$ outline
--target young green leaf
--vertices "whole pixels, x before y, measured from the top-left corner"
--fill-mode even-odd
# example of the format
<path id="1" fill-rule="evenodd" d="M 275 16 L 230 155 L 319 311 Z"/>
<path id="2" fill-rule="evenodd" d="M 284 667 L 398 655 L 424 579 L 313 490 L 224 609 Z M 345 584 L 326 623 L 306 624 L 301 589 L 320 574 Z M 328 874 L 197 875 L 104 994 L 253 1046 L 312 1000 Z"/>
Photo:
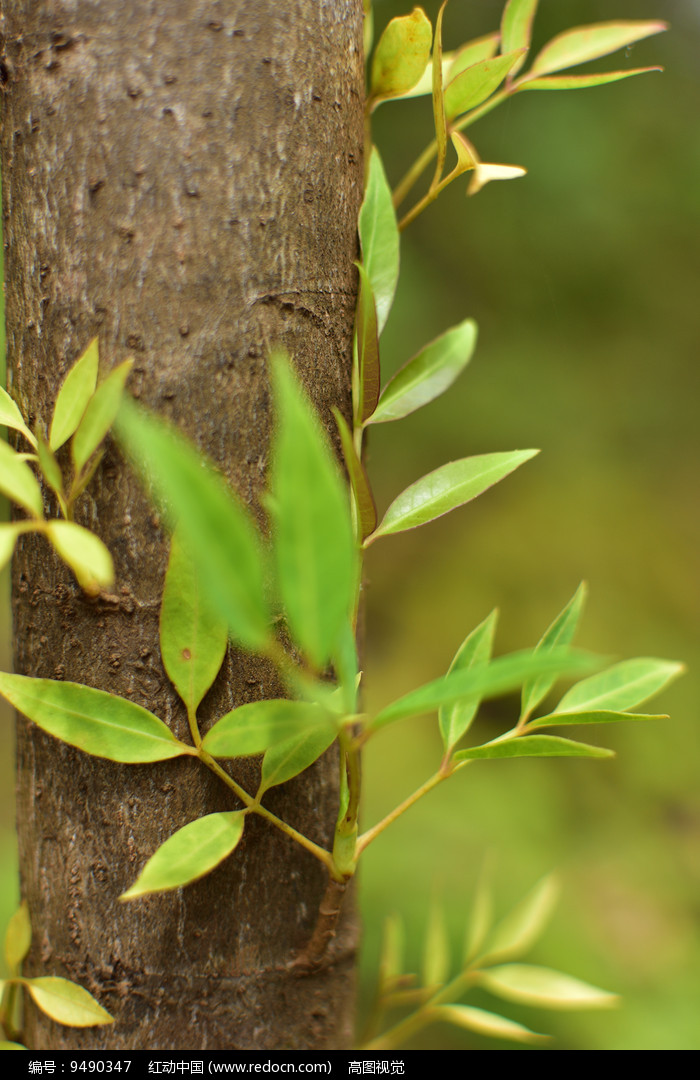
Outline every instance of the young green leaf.
<path id="1" fill-rule="evenodd" d="M 5 936 L 5 952 L 6 964 L 12 976 L 19 973 L 20 966 L 28 953 L 30 948 L 32 937 L 32 932 L 27 903 L 23 901 L 20 906 L 10 919 Z"/>
<path id="2" fill-rule="evenodd" d="M 113 369 L 97 389 L 89 401 L 72 441 L 71 450 L 76 474 L 80 473 L 92 455 L 106 436 L 115 421 L 120 405 L 126 381 L 133 365 L 133 359 L 128 359 Z"/>
<path id="3" fill-rule="evenodd" d="M 207 595 L 203 592 L 197 566 L 184 545 L 181 531 L 177 529 L 172 539 L 168 567 L 165 579 L 160 616 L 160 647 L 165 669 L 190 715 L 194 716 L 202 700 L 219 672 L 226 650 L 228 636 L 226 623 L 212 607 Z"/>
<path id="4" fill-rule="evenodd" d="M 270 358 L 276 410 L 276 429 L 273 441 L 271 471 L 271 515 L 274 521 L 273 544 L 280 592 L 292 637 L 317 667 L 322 670 L 336 650 L 344 624 L 350 619 L 354 604 L 358 570 L 358 558 L 351 518 L 348 494 L 318 418 L 297 382 L 285 357 L 278 355 Z"/>
<path id="5" fill-rule="evenodd" d="M 555 715 L 559 713 L 584 712 L 605 710 L 620 711 L 632 708 L 658 693 L 685 670 L 683 664 L 651 658 L 637 658 L 621 662 L 576 684 L 563 697 L 554 711 Z"/>
<path id="6" fill-rule="evenodd" d="M 28 1048 L 21 1044 L 15 1042 L 5 1041 L 0 1041 L 0 1050 L 27 1050 Z"/>
<path id="7" fill-rule="evenodd" d="M 447 131 L 443 91 L 442 36 L 442 22 L 447 0 L 443 0 L 437 17 L 433 47 L 432 70 L 432 94 L 434 123 L 437 151 L 433 186 L 438 184 L 442 177 L 446 153 L 447 141 Z"/>
<path id="8" fill-rule="evenodd" d="M 360 278 L 355 325 L 355 340 L 357 365 L 354 374 L 353 398 L 356 421 L 359 425 L 371 416 L 378 402 L 380 385 L 380 368 L 376 306 L 370 278 L 362 264 L 357 264 Z"/>
<path id="9" fill-rule="evenodd" d="M 472 500 L 537 454 L 537 449 L 499 453 L 484 454 L 447 463 L 418 480 L 397 497 L 387 510 L 381 523 L 366 542 L 366 546 L 380 537 L 404 531 L 427 523 Z"/>
<path id="10" fill-rule="evenodd" d="M 659 21 L 634 20 L 636 21 L 611 21 L 579 27 L 563 32 L 551 40 L 540 52 L 535 59 L 527 76 L 541 75 L 573 66 L 599 58 L 629 46 L 640 40 L 666 30 L 669 24 Z"/>
<path id="11" fill-rule="evenodd" d="M 45 528 L 48 538 L 59 555 L 72 569 L 82 589 L 89 595 L 95 596 L 99 594 L 101 588 L 109 587 L 114 581 L 114 571 L 113 562 L 110 552 L 101 540 L 89 530 L 70 521 L 52 520 L 47 523 Z"/>
<path id="12" fill-rule="evenodd" d="M 484 866 L 478 880 L 466 933 L 464 960 L 466 965 L 478 954 L 491 928 L 493 919 L 493 903 L 488 866 Z"/>
<path id="13" fill-rule="evenodd" d="M 52 452 L 58 449 L 75 433 L 96 387 L 99 363 L 98 338 L 94 337 L 90 342 L 85 351 L 70 369 L 59 391 L 55 405 L 49 435 L 49 446 Z"/>
<path id="14" fill-rule="evenodd" d="M 190 822 L 172 835 L 162 844 L 148 861 L 134 884 L 121 895 L 120 900 L 128 900 L 154 893 L 169 891 L 186 885 L 206 875 L 232 853 L 242 838 L 246 815 L 241 811 L 213 813 Z"/>
<path id="15" fill-rule="evenodd" d="M 297 775 L 313 764 L 332 743 L 336 733 L 324 727 L 309 729 L 302 735 L 275 745 L 267 751 L 263 760 L 260 793 L 283 783 Z"/>
<path id="16" fill-rule="evenodd" d="M 400 915 L 395 912 L 385 918 L 384 925 L 379 970 L 380 986 L 384 992 L 392 989 L 395 982 L 401 975 L 403 971 L 404 941 L 404 926 Z"/>
<path id="17" fill-rule="evenodd" d="M 301 738 L 307 733 L 318 732 L 323 736 L 329 736 L 331 741 L 337 733 L 337 727 L 332 717 L 323 709 L 312 703 L 282 699 L 272 699 L 247 704 L 237 707 L 220 719 L 209 731 L 203 741 L 203 748 L 214 757 L 221 758 L 240 757 L 262 753 L 279 743 Z"/>
<path id="18" fill-rule="evenodd" d="M 36 1005 L 52 1019 L 64 1025 L 76 1027 L 85 1027 L 109 1024 L 113 1022 L 111 1015 L 83 988 L 63 978 L 57 977 L 40 977 L 23 981 Z"/>
<path id="19" fill-rule="evenodd" d="M 28 464 L 4 441 L 0 439 L 0 493 L 6 496 L 27 511 L 33 517 L 41 519 L 43 515 L 43 507 L 41 493 L 37 480 Z"/>
<path id="20" fill-rule="evenodd" d="M 448 672 L 483 669 L 487 666 L 491 658 L 498 613 L 495 608 L 465 639 L 454 658 Z M 446 753 L 450 751 L 468 730 L 478 710 L 481 700 L 478 695 L 471 699 L 463 699 L 449 706 L 442 706 L 438 712 L 439 725 Z"/>
<path id="21" fill-rule="evenodd" d="M 444 1021 L 484 1036 L 526 1043 L 538 1043 L 549 1038 L 549 1036 L 536 1033 L 518 1023 L 482 1009 L 460 1004 L 431 1006 L 430 1011 L 431 1018 Z"/>
<path id="22" fill-rule="evenodd" d="M 669 716 L 661 714 L 657 715 L 632 713 L 621 711 L 595 710 L 578 712 L 562 713 L 557 712 L 537 718 L 529 722 L 526 729 L 528 731 L 543 727 L 578 724 L 610 723 L 624 721 L 664 720 Z"/>
<path id="23" fill-rule="evenodd" d="M 442 705 L 449 705 L 462 699 L 495 697 L 515 690 L 528 678 L 545 674 L 559 677 L 580 670 L 588 670 L 599 665 L 598 659 L 580 651 L 569 649 L 556 649 L 544 655 L 525 650 L 496 658 L 487 667 L 455 671 L 414 690 L 381 710 L 367 726 L 372 731 L 389 723 L 412 716 L 425 714 Z"/>
<path id="24" fill-rule="evenodd" d="M 460 72 L 447 86 L 444 93 L 444 103 L 446 116 L 448 123 L 460 115 L 476 107 L 488 98 L 499 86 L 507 75 L 522 59 L 527 50 L 519 49 L 504 55 L 499 55 L 487 60 L 482 60 Z"/>
<path id="25" fill-rule="evenodd" d="M 454 762 L 469 760 L 526 757 L 583 757 L 604 758 L 614 756 L 614 752 L 604 748 L 566 739 L 556 736 L 533 735 L 493 742 L 459 751 L 454 756 Z"/>
<path id="26" fill-rule="evenodd" d="M 585 75 L 546 76 L 541 78 L 535 78 L 524 81 L 518 86 L 516 92 L 524 90 L 561 90 L 585 88 L 612 83 L 644 73 L 664 70 L 659 65 L 625 70 Z"/>
<path id="27" fill-rule="evenodd" d="M 62 512 L 65 512 L 65 495 L 63 485 L 63 477 L 59 466 L 48 444 L 40 437 L 37 446 L 37 454 L 39 465 L 45 481 L 58 497 Z"/>
<path id="28" fill-rule="evenodd" d="M 99 690 L 76 683 L 32 678 L 0 671 L 0 692 L 13 706 L 48 733 L 92 755 L 124 763 L 142 763 L 164 760 L 194 751 L 176 739 L 168 727 L 154 715 L 135 703 Z"/>
<path id="29" fill-rule="evenodd" d="M 371 154 L 365 194 L 359 215 L 358 226 L 363 264 L 371 282 L 376 306 L 378 334 L 381 335 L 393 302 L 399 274 L 399 233 L 391 192 L 378 150 L 373 146 Z"/>
<path id="30" fill-rule="evenodd" d="M 359 538 L 361 542 L 375 530 L 377 523 L 377 512 L 372 491 L 365 469 L 356 451 L 351 433 L 344 418 L 338 409 L 333 407 L 333 412 L 340 435 L 344 458 L 350 481 L 355 503 Z"/>
<path id="31" fill-rule="evenodd" d="M 392 377 L 382 392 L 377 406 L 368 422 L 373 424 L 387 422 L 405 417 L 436 398 L 451 386 L 467 365 L 474 351 L 477 337 L 477 328 L 473 319 L 468 319 L 444 333 L 426 346 Z"/>
<path id="32" fill-rule="evenodd" d="M 494 960 L 508 959 L 526 953 L 541 935 L 550 918 L 559 894 L 559 885 L 555 876 L 550 874 L 541 879 L 527 895 L 502 919 L 488 939 L 479 959 L 481 965 L 491 964 Z"/>
<path id="33" fill-rule="evenodd" d="M 8 563 L 12 556 L 17 538 L 24 529 L 22 523 L 0 523 L 0 571 Z"/>
<path id="34" fill-rule="evenodd" d="M 531 43 L 533 24 L 539 0 L 508 0 L 503 12 L 501 24 L 501 50 L 503 54 L 522 49 L 528 50 Z M 526 52 L 521 59 L 510 71 L 511 75 L 515 74 L 525 61 Z"/>
<path id="35" fill-rule="evenodd" d="M 564 608 L 547 629 L 535 648 L 535 652 L 545 652 L 554 647 L 571 644 L 579 623 L 587 595 L 587 586 L 585 582 L 581 582 L 574 595 Z M 530 680 L 524 684 L 522 691 L 520 721 L 524 721 L 547 695 L 553 686 L 554 680 L 541 678 L 536 680 Z"/>
<path id="36" fill-rule="evenodd" d="M 505 964 L 480 972 L 478 978 L 479 985 L 495 995 L 509 1001 L 553 1009 L 607 1008 L 617 1006 L 620 1000 L 618 996 L 565 974 L 547 968 L 523 964 Z"/>
<path id="37" fill-rule="evenodd" d="M 443 60 L 444 82 L 450 82 L 463 71 L 482 61 L 490 59 L 497 53 L 500 41 L 500 34 L 496 31 L 466 43 L 454 53 L 449 55 L 448 65 L 446 72 L 444 62 L 447 54 L 443 54 Z"/>
<path id="38" fill-rule="evenodd" d="M 434 901 L 431 906 L 423 951 L 422 982 L 425 987 L 437 988 L 445 983 L 449 975 L 450 963 L 450 956 L 449 943 L 443 909 Z"/>
<path id="39" fill-rule="evenodd" d="M 211 605 L 226 622 L 235 642 L 251 650 L 264 650 L 269 639 L 269 618 L 265 595 L 265 564 L 260 537 L 247 510 L 231 491 L 221 474 L 177 431 L 128 401 L 123 401 L 116 427 L 119 441 L 169 511 L 174 524 L 179 522 L 183 541 L 195 562 L 201 585 Z"/>
<path id="40" fill-rule="evenodd" d="M 20 432 L 25 436 L 32 446 L 36 448 L 37 444 L 36 439 L 25 423 L 19 408 L 13 399 L 4 388 L 0 386 L 0 426 L 5 426 Z"/>
<path id="41" fill-rule="evenodd" d="M 429 60 L 432 37 L 431 23 L 420 7 L 415 7 L 410 15 L 393 18 L 386 27 L 376 47 L 371 68 L 371 97 L 376 104 L 382 100 L 401 95 L 412 88 L 421 77 Z"/>

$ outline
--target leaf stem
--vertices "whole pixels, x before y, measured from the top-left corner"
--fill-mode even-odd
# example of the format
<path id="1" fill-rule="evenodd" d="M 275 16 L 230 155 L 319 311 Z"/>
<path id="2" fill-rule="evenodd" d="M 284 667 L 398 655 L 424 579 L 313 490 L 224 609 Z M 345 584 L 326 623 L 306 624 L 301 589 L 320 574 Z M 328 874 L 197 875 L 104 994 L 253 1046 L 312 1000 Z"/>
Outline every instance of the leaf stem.
<path id="1" fill-rule="evenodd" d="M 200 760 L 226 784 L 246 806 L 249 811 L 257 814 L 279 829 L 307 850 L 326 866 L 331 877 L 335 880 L 342 880 L 342 876 L 338 872 L 331 853 L 315 843 L 261 805 L 258 798 L 254 798 L 229 775 L 207 751 L 200 745 L 197 751 Z"/>
<path id="2" fill-rule="evenodd" d="M 373 840 L 390 825 L 425 795 L 452 774 L 453 770 L 452 765 L 447 768 L 443 767 L 400 804 L 383 819 L 364 833 L 358 838 L 356 851 L 358 857 Z"/>

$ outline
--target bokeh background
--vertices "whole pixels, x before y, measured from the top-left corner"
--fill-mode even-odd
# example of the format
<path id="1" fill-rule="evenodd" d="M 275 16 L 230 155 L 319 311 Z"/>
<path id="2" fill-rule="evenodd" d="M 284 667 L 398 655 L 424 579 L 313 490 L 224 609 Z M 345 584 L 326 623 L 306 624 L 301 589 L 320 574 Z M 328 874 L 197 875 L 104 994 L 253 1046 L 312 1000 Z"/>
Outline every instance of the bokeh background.
<path id="1" fill-rule="evenodd" d="M 584 577 L 591 591 L 578 643 L 612 657 L 656 656 L 686 661 L 689 673 L 652 704 L 671 720 L 584 733 L 618 751 L 614 760 L 480 762 L 423 801 L 369 849 L 360 879 L 365 930 L 362 970 L 363 1010 L 371 1005 L 382 921 L 387 912 L 400 911 L 407 928 L 407 964 L 420 965 L 428 910 L 436 898 L 443 904 L 457 964 L 474 887 L 485 857 L 491 859 L 497 909 L 502 913 L 549 870 L 559 871 L 563 896 L 549 929 L 529 957 L 623 994 L 622 1008 L 606 1012 L 550 1013 L 508 1005 L 502 1012 L 555 1037 L 559 1049 L 700 1049 L 700 658 L 698 348 L 698 254 L 700 247 L 700 2 L 692 0 L 541 0 L 535 31 L 535 48 L 566 27 L 611 19 L 667 18 L 672 29 L 585 70 L 664 64 L 665 72 L 590 90 L 520 95 L 474 126 L 470 133 L 483 159 L 524 165 L 528 177 L 489 186 L 472 200 L 459 180 L 403 234 L 401 288 L 382 342 L 387 376 L 445 328 L 473 315 L 481 328 L 477 353 L 454 390 L 416 415 L 371 431 L 369 465 L 381 510 L 405 485 L 443 462 L 470 454 L 538 446 L 543 454 L 476 502 L 425 528 L 375 544 L 368 560 L 365 695 L 370 708 L 444 672 L 464 636 L 497 605 L 501 612 L 497 651 L 532 646 Z M 374 822 L 427 777 L 441 759 L 437 724 L 426 718 L 390 728 L 371 743 L 365 758 L 365 823 Z M 397 181 L 430 138 L 430 104 L 419 100 L 381 105 L 373 128 L 392 183 Z M 11 715 L 0 712 L 0 923 L 3 927 L 16 901 Z M 451 0 L 444 22 L 445 49 L 498 28 L 501 0 Z M 519 703 L 506 698 L 485 708 L 473 735 L 487 739 L 512 725 Z M 503 1048 L 436 1026 L 415 1046 Z M 1 665 L 10 665 L 6 574 L 2 581 Z M 408 5 L 376 0 L 377 33 Z M 468 1000 L 498 1010 L 496 999 L 474 996 Z M 439 4 L 423 4 L 434 22 Z"/>

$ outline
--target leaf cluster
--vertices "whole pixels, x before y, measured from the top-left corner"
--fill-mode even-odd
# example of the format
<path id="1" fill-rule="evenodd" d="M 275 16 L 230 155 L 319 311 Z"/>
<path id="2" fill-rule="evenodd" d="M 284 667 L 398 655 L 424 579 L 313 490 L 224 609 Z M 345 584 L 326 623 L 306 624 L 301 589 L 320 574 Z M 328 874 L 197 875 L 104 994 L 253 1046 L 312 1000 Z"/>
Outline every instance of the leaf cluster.
<path id="1" fill-rule="evenodd" d="M 6 1041 L 0 1041 L 0 1049 L 27 1049 L 16 1040 L 21 1028 L 21 1001 L 19 992 L 23 986 L 37 1007 L 54 1021 L 67 1026 L 85 1027 L 109 1024 L 114 1020 L 84 988 L 64 978 L 51 976 L 28 978 L 21 976 L 21 966 L 31 947 L 32 933 L 27 903 L 23 902 L 10 920 L 5 934 L 5 958 L 10 977 L 0 982 L 0 1026 L 3 1030 Z"/>
<path id="2" fill-rule="evenodd" d="M 0 492 L 14 502 L 27 517 L 0 525 L 0 569 L 10 560 L 18 537 L 27 531 L 45 534 L 55 550 L 71 569 L 85 592 L 93 596 L 112 584 L 114 577 L 112 557 L 103 542 L 93 532 L 73 522 L 75 504 L 90 482 L 102 458 L 102 445 L 116 417 L 127 378 L 133 362 L 130 358 L 115 368 L 98 384 L 99 353 L 98 340 L 94 338 L 66 375 L 57 396 L 48 433 L 29 429 L 16 402 L 4 389 L 0 388 L 0 424 L 17 431 L 31 447 L 30 452 L 18 452 L 0 439 Z M 46 520 L 40 483 L 33 469 L 56 498 L 62 518 Z M 70 440 L 69 460 L 58 451 Z"/>
<path id="3" fill-rule="evenodd" d="M 550 1038 L 499 1014 L 459 1002 L 459 998 L 478 988 L 504 1001 L 557 1010 L 615 1007 L 620 1000 L 617 996 L 569 975 L 544 967 L 521 962 L 521 958 L 535 944 L 546 926 L 557 899 L 558 883 L 552 875 L 541 880 L 500 922 L 493 923 L 493 901 L 486 875 L 482 875 L 473 901 L 461 956 L 454 957 L 442 910 L 436 902 L 431 909 L 424 939 L 421 974 L 406 972 L 404 964 L 404 934 L 401 920 L 396 914 L 386 920 L 380 963 L 377 998 L 365 1050 L 390 1050 L 433 1023 L 443 1023 L 487 1037 L 541 1046 Z M 380 1035 L 375 1035 L 388 1014 L 412 1010 Z"/>

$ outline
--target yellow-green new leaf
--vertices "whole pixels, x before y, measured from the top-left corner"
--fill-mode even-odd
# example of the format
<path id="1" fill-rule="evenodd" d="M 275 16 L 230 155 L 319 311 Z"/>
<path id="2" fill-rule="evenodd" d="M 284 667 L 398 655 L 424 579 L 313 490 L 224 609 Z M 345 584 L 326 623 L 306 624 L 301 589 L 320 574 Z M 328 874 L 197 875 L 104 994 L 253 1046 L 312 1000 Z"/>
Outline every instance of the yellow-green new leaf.
<path id="1" fill-rule="evenodd" d="M 432 29 L 430 21 L 420 7 L 415 7 L 410 15 L 398 17 L 391 20 L 385 29 L 376 47 L 371 68 L 371 97 L 375 104 L 384 99 L 399 96 L 410 90 L 420 79 L 429 60 L 432 40 Z"/>
<path id="2" fill-rule="evenodd" d="M 66 1026 L 81 1027 L 104 1025 L 114 1022 L 111 1015 L 103 1009 L 87 990 L 65 979 L 58 977 L 42 977 L 23 981 L 36 1005 L 52 1019 Z"/>
<path id="3" fill-rule="evenodd" d="M 589 654 L 569 649 L 558 649 L 541 656 L 528 649 L 497 658 L 484 667 L 454 671 L 411 692 L 381 710 L 368 725 L 368 730 L 374 730 L 394 721 L 430 712 L 442 705 L 448 705 L 463 699 L 473 699 L 476 695 L 485 699 L 507 693 L 519 687 L 528 678 L 545 674 L 560 676 L 597 667 L 601 661 Z"/>
<path id="4" fill-rule="evenodd" d="M 110 586 L 114 580 L 114 570 L 112 557 L 106 546 L 94 533 L 72 522 L 53 520 L 46 523 L 46 533 L 56 551 L 73 571 L 79 584 L 88 595 L 97 596 L 102 588 Z"/>
<path id="5" fill-rule="evenodd" d="M 375 529 L 377 524 L 377 510 L 370 484 L 365 469 L 356 451 L 351 433 L 344 418 L 338 409 L 333 407 L 333 412 L 341 439 L 341 444 L 355 503 L 357 521 L 359 526 L 358 531 L 360 542 L 364 541 Z"/>
<path id="6" fill-rule="evenodd" d="M 5 955 L 7 966 L 11 974 L 15 975 L 19 973 L 20 966 L 28 953 L 31 945 L 32 933 L 31 925 L 27 903 L 23 901 L 20 906 L 10 919 L 5 936 Z"/>
<path id="7" fill-rule="evenodd" d="M 555 876 L 550 874 L 539 881 L 535 886 L 501 921 L 487 940 L 479 962 L 483 964 L 518 956 L 526 952 L 541 935 L 551 916 L 559 895 L 559 885 Z"/>
<path id="8" fill-rule="evenodd" d="M 370 418 L 369 423 L 382 423 L 402 418 L 435 399 L 452 385 L 467 365 L 473 354 L 477 338 L 477 325 L 472 319 L 468 319 L 446 332 L 426 346 L 392 377 L 382 392 L 377 406 Z"/>
<path id="9" fill-rule="evenodd" d="M 265 791 L 272 787 L 285 782 L 297 775 L 313 764 L 332 743 L 335 737 L 335 732 L 323 727 L 306 730 L 302 735 L 275 745 L 264 756 L 262 770 L 261 791 Z"/>
<path id="10" fill-rule="evenodd" d="M 391 192 L 378 150 L 374 146 L 371 153 L 365 195 L 359 214 L 358 225 L 362 256 L 362 262 L 371 282 L 376 307 L 378 335 L 380 335 L 386 323 L 393 301 L 399 276 L 399 232 Z"/>
<path id="11" fill-rule="evenodd" d="M 508 0 L 502 16 L 501 27 L 501 50 L 504 54 L 521 49 L 528 50 L 531 44 L 533 24 L 539 0 Z M 515 74 L 525 61 L 526 53 L 524 53 L 520 61 L 511 69 L 510 74 Z"/>
<path id="12" fill-rule="evenodd" d="M 554 711 L 554 715 L 561 713 L 602 711 L 620 711 L 633 708 L 659 692 L 684 671 L 684 664 L 651 658 L 637 658 L 621 662 L 576 684 L 563 697 Z"/>
<path id="13" fill-rule="evenodd" d="M 172 539 L 168 567 L 166 574 L 160 616 L 160 646 L 165 670 L 192 717 L 217 676 L 225 655 L 228 637 L 227 624 L 213 607 L 201 584 L 197 566 L 184 545 L 181 531 L 177 529 Z"/>
<path id="14" fill-rule="evenodd" d="M 24 529 L 21 523 L 0 523 L 0 571 L 9 562 L 12 556 L 17 538 Z"/>
<path id="15" fill-rule="evenodd" d="M 478 980 L 480 985 L 493 994 L 505 1000 L 552 1009 L 609 1008 L 618 1005 L 620 1000 L 618 996 L 565 974 L 544 967 L 522 964 L 507 964 L 494 967 L 479 973 Z"/>
<path id="16" fill-rule="evenodd" d="M 535 648 L 535 652 L 545 652 L 553 648 L 570 644 L 572 641 L 579 623 L 587 595 L 587 586 L 585 582 L 581 582 L 574 595 L 547 629 Z M 520 721 L 524 721 L 548 694 L 554 684 L 554 680 L 541 678 L 536 680 L 529 680 L 524 685 L 522 691 Z"/>
<path id="17" fill-rule="evenodd" d="M 492 926 L 493 918 L 493 902 L 488 865 L 484 865 L 479 877 L 469 918 L 465 940 L 465 946 L 464 961 L 466 966 L 478 954 Z"/>
<path id="18" fill-rule="evenodd" d="M 524 90 L 562 90 L 586 88 L 602 85 L 619 81 L 635 76 L 639 74 L 664 70 L 659 66 L 646 67 L 617 71 L 585 75 L 548 76 L 524 80 L 517 88 L 517 92 Z"/>
<path id="19" fill-rule="evenodd" d="M 7 392 L 3 387 L 0 387 L 0 426 L 5 426 L 20 432 L 25 436 L 32 446 L 36 447 L 37 443 L 34 436 L 25 423 L 19 408 L 12 397 Z"/>
<path id="20" fill-rule="evenodd" d="M 124 763 L 139 763 L 159 761 L 194 752 L 191 748 L 178 741 L 167 726 L 157 717 L 142 707 L 126 699 L 77 683 L 32 678 L 1 672 L 0 677 L 0 693 L 19 711 L 48 733 L 92 755 Z"/>
<path id="21" fill-rule="evenodd" d="M 491 658 L 498 613 L 495 608 L 465 639 L 454 658 L 448 672 L 467 670 L 476 670 L 486 668 Z M 468 730 L 478 710 L 481 700 L 478 695 L 471 699 L 463 699 L 449 706 L 440 707 L 438 715 L 439 724 L 444 746 L 447 754 Z"/>
<path id="22" fill-rule="evenodd" d="M 456 762 L 471 760 L 534 757 L 580 757 L 605 758 L 614 756 L 614 752 L 608 749 L 562 738 L 557 736 L 533 735 L 493 742 L 459 751 L 453 756 Z"/>
<path id="23" fill-rule="evenodd" d="M 597 59 L 631 45 L 638 41 L 666 30 L 669 24 L 661 21 L 633 20 L 635 21 L 611 21 L 579 27 L 563 32 L 554 38 L 543 48 L 534 61 L 528 75 L 541 75 Z"/>
<path id="24" fill-rule="evenodd" d="M 269 617 L 265 594 L 266 567 L 260 536 L 247 510 L 232 492 L 219 472 L 182 434 L 128 401 L 123 401 L 117 424 L 118 437 L 122 446 L 161 501 L 174 524 L 179 524 L 185 544 L 196 564 L 200 582 L 212 606 L 227 623 L 232 636 L 237 643 L 251 650 L 264 649 L 269 639 Z"/>
<path id="25" fill-rule="evenodd" d="M 149 894 L 168 891 L 181 887 L 201 878 L 210 872 L 232 853 L 242 838 L 245 820 L 245 814 L 239 811 L 210 814 L 189 823 L 169 837 L 148 861 L 136 881 L 119 899 L 126 900 L 134 899 Z"/>
<path id="26" fill-rule="evenodd" d="M 85 351 L 70 369 L 59 391 L 56 401 L 49 434 L 49 446 L 52 451 L 58 450 L 77 429 L 96 387 L 99 363 L 98 340 L 96 336 L 91 341 Z"/>
<path id="27" fill-rule="evenodd" d="M 516 1022 L 482 1009 L 460 1004 L 453 1005 L 440 1005 L 429 1008 L 432 1019 L 444 1021 L 487 1037 L 527 1043 L 539 1043 L 549 1038 L 549 1036 L 537 1033 Z"/>
<path id="28" fill-rule="evenodd" d="M 0 1050 L 27 1050 L 28 1048 L 21 1044 L 13 1042 L 7 1041 L 0 1041 Z"/>
<path id="29" fill-rule="evenodd" d="M 423 477 L 408 488 L 391 504 L 378 528 L 368 539 L 367 545 L 382 536 L 401 532 L 427 523 L 472 500 L 537 454 L 537 449 L 511 452 L 483 454 L 448 463 Z"/>
<path id="30" fill-rule="evenodd" d="M 284 699 L 272 699 L 247 704 L 237 707 L 220 719 L 209 731 L 203 740 L 203 748 L 214 757 L 221 758 L 240 757 L 263 753 L 275 745 L 315 732 L 333 739 L 337 733 L 337 727 L 333 719 L 324 709 L 311 703 Z"/>
<path id="31" fill-rule="evenodd" d="M 37 479 L 28 464 L 4 441 L 0 439 L 0 492 L 19 505 L 35 518 L 43 518 L 43 507 L 41 493 Z"/>
<path id="32" fill-rule="evenodd" d="M 431 905 L 423 953 L 422 976 L 422 986 L 436 988 L 444 984 L 449 976 L 450 964 L 450 953 L 449 940 L 445 923 L 444 913 L 440 905 L 435 902 Z"/>
<path id="33" fill-rule="evenodd" d="M 379 398 L 380 382 L 380 365 L 378 339 L 378 327 L 375 300 L 369 275 L 361 264 L 357 264 L 360 278 L 355 324 L 355 348 L 356 368 L 354 372 L 353 387 L 354 411 L 357 424 L 361 424 L 371 416 L 375 409 Z"/>
<path id="34" fill-rule="evenodd" d="M 448 123 L 460 115 L 476 107 L 488 98 L 500 85 L 508 74 L 525 54 L 526 50 L 519 49 L 512 52 L 481 61 L 462 71 L 449 83 L 444 92 L 444 100 L 445 112 Z"/>
<path id="35" fill-rule="evenodd" d="M 133 359 L 128 359 L 113 370 L 100 385 L 90 399 L 72 441 L 71 450 L 76 473 L 80 473 L 111 428 L 119 410 L 126 381 L 133 365 Z"/>
<path id="36" fill-rule="evenodd" d="M 384 992 L 392 989 L 395 982 L 403 972 L 404 942 L 404 926 L 400 915 L 395 912 L 385 918 L 383 933 L 379 969 L 380 986 Z"/>
<path id="37" fill-rule="evenodd" d="M 354 606 L 358 572 L 358 552 L 353 530 L 348 493 L 318 417 L 297 382 L 286 357 L 276 355 L 270 361 L 274 389 L 276 424 L 272 450 L 271 477 L 271 514 L 273 521 L 273 549 L 276 563 L 278 586 L 292 637 L 318 669 L 322 670 L 333 656 Z"/>

